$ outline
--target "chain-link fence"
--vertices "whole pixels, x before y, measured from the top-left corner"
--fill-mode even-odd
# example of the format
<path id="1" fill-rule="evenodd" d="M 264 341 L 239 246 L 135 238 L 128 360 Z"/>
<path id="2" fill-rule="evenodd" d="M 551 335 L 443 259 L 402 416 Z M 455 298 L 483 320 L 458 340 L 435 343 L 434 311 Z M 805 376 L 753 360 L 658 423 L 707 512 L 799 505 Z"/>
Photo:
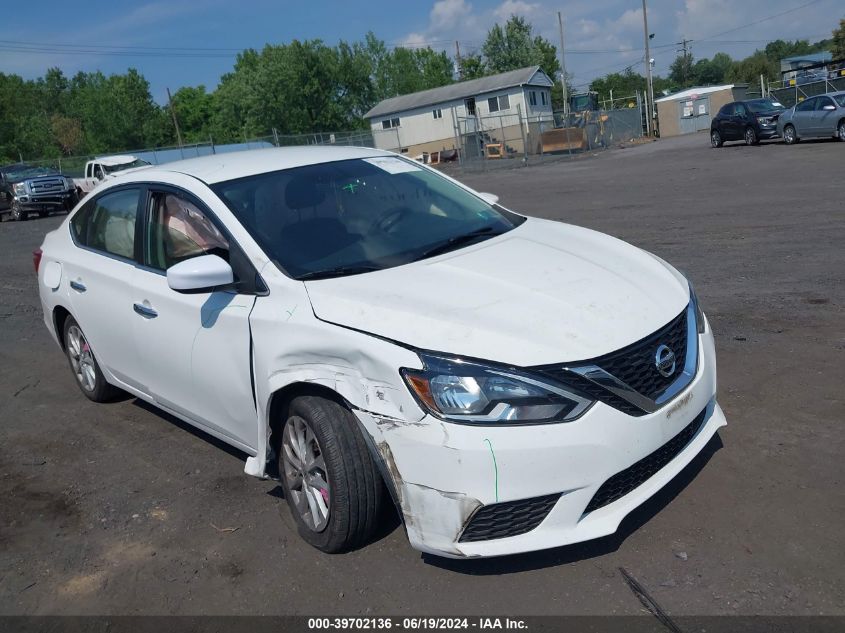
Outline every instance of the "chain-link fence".
<path id="1" fill-rule="evenodd" d="M 774 88 L 770 84 L 769 95 L 787 107 L 791 107 L 797 103 L 807 98 L 825 93 L 845 90 L 845 75 L 840 77 L 830 78 L 819 81 L 804 83 L 786 87 L 778 88 Z"/>
<path id="2" fill-rule="evenodd" d="M 458 117 L 455 122 L 461 167 L 485 169 L 501 165 L 527 165 L 612 147 L 644 136 L 642 109 L 635 107 L 626 107 L 621 109 L 547 114 L 523 116 L 519 108 L 516 114 Z"/>

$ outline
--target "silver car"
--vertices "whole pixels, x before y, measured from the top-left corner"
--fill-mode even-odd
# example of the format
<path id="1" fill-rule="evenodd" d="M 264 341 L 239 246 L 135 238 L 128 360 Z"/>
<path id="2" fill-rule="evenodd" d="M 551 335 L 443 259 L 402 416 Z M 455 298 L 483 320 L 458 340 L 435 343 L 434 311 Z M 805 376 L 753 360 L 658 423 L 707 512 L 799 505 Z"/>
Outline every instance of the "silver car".
<path id="1" fill-rule="evenodd" d="M 808 98 L 781 114 L 778 120 L 778 131 L 786 144 L 796 144 L 801 138 L 816 137 L 827 137 L 834 136 L 845 142 L 845 91 L 842 91 Z"/>

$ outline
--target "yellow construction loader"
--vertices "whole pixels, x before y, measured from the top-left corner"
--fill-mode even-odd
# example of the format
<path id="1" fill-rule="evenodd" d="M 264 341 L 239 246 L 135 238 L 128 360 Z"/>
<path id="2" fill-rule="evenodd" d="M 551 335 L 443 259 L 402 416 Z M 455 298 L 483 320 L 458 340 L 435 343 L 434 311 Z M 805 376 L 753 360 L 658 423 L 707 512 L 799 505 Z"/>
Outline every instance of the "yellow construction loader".
<path id="1" fill-rule="evenodd" d="M 589 92 L 571 95 L 569 99 L 569 111 L 562 119 L 559 127 L 543 132 L 541 138 L 543 153 L 584 151 L 597 147 L 603 147 L 611 140 L 608 127 L 608 115 L 599 109 L 598 96 L 597 92 Z"/>

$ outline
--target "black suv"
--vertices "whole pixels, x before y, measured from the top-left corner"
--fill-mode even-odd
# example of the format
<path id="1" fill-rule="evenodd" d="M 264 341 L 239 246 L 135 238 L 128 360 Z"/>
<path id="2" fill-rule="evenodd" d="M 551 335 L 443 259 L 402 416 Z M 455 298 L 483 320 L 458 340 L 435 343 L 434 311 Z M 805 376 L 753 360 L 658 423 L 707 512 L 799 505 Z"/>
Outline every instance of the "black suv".
<path id="1" fill-rule="evenodd" d="M 42 218 L 53 210 L 63 210 L 67 212 L 73 208 L 78 200 L 75 183 L 53 168 L 34 166 L 21 163 L 0 167 L 0 221 L 5 214 L 15 221 L 27 220 L 30 213 L 38 213 Z"/>
<path id="2" fill-rule="evenodd" d="M 743 140 L 748 145 L 756 145 L 760 140 L 778 138 L 777 123 L 778 118 L 785 109 L 783 105 L 770 99 L 756 99 L 729 103 L 722 107 L 711 123 L 711 145 L 715 148 L 721 147 L 725 141 Z"/>

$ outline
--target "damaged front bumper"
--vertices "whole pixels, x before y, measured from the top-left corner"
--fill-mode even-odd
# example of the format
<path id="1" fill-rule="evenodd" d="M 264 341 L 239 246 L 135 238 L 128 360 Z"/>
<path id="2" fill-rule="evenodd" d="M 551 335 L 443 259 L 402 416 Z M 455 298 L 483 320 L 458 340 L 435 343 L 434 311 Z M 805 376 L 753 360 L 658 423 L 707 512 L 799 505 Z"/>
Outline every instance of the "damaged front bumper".
<path id="1" fill-rule="evenodd" d="M 448 557 L 476 557 L 504 555 L 550 548 L 600 537 L 615 532 L 623 518 L 669 482 L 700 452 L 726 420 L 716 400 L 715 354 L 712 334 L 709 329 L 700 336 L 700 362 L 697 376 L 681 394 L 655 413 L 635 418 L 599 402 L 575 422 L 521 427 L 476 427 L 447 423 L 428 416 L 417 422 L 403 422 L 356 410 L 360 423 L 370 432 L 382 462 L 382 470 L 401 510 L 410 543 L 421 551 Z M 628 472 L 639 473 L 641 479 L 621 481 Z M 648 461 L 652 469 L 644 478 L 640 466 Z M 606 482 L 610 481 L 616 492 L 608 497 Z M 604 494 L 602 505 L 593 500 Z"/>

